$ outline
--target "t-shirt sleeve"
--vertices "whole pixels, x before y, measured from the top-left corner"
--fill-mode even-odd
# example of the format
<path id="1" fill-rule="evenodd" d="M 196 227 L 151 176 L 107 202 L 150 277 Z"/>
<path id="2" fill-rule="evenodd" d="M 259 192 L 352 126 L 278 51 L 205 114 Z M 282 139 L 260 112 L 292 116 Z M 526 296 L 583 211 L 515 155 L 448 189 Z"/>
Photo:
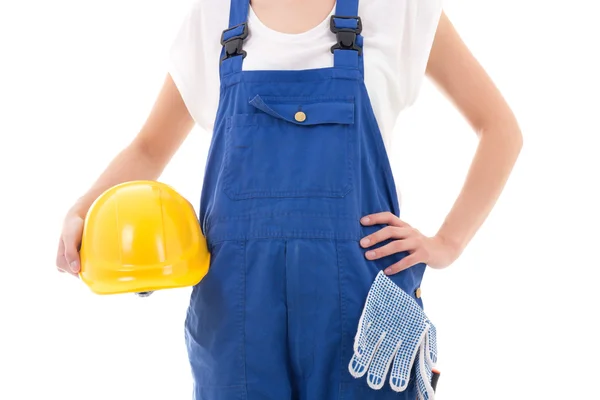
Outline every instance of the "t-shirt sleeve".
<path id="1" fill-rule="evenodd" d="M 196 0 L 191 5 L 189 10 L 185 15 L 170 47 L 168 61 L 168 71 L 176 85 L 191 115 L 197 124 L 206 131 L 212 131 L 218 98 L 218 68 L 215 68 L 215 63 L 218 63 L 218 38 L 220 32 L 215 33 L 210 30 L 215 23 L 207 23 L 207 19 L 214 17 L 206 5 L 206 1 Z M 217 41 L 217 46 L 212 42 Z"/>
<path id="2" fill-rule="evenodd" d="M 406 90 L 405 107 L 411 106 L 417 99 L 425 77 L 427 65 L 433 44 L 439 21 L 443 8 L 443 0 L 408 0 L 408 16 L 404 29 L 403 36 L 404 40 L 401 51 L 400 58 L 402 74 Z"/>

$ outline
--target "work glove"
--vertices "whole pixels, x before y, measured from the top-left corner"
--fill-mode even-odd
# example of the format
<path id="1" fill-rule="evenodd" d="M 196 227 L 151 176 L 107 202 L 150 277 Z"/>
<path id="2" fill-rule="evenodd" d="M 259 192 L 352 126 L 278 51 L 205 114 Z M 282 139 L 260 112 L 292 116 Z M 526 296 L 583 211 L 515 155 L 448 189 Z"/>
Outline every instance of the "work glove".
<path id="1" fill-rule="evenodd" d="M 413 377 L 416 381 L 418 397 L 419 400 L 430 400 L 434 399 L 435 393 L 434 369 L 437 358 L 436 329 L 434 325 L 430 323 L 429 328 L 424 338 L 419 347 L 416 358 L 416 364 L 413 371 L 415 376 Z"/>
<path id="2" fill-rule="evenodd" d="M 416 382 L 420 399 L 433 400 L 434 392 L 431 384 L 432 370 L 437 359 L 436 333 L 435 328 L 416 301 L 393 282 L 383 272 L 379 272 L 369 291 L 358 326 L 354 342 L 354 353 L 349 364 L 349 371 L 353 377 L 359 378 L 367 374 L 367 384 L 374 389 L 379 389 L 384 386 L 386 375 L 390 372 L 390 386 L 394 391 L 401 392 L 407 389 L 415 361 L 419 361 L 414 369 Z"/>

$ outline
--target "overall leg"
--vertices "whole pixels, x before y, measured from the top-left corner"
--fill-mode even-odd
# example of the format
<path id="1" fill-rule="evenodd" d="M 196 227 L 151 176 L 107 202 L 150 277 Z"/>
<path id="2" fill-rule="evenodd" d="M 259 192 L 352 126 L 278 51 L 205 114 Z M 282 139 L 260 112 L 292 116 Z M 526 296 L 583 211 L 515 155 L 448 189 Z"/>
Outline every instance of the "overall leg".
<path id="1" fill-rule="evenodd" d="M 339 281 L 334 240 L 314 240 L 294 239 L 287 242 L 286 260 L 288 311 L 289 347 L 294 383 L 298 391 L 299 399 L 324 400 L 337 399 L 339 376 L 342 363 L 340 349 L 341 322 Z"/>
<path id="2" fill-rule="evenodd" d="M 289 384 L 286 335 L 286 311 L 284 293 L 284 241 L 227 241 L 215 245 L 211 250 L 212 260 L 208 274 L 193 290 L 186 320 L 186 340 L 194 381 L 194 399 L 199 400 L 291 400 L 291 389 Z"/>
<path id="3" fill-rule="evenodd" d="M 388 382 L 379 390 L 374 390 L 367 386 L 366 378 L 358 379 L 353 378 L 348 371 L 348 364 L 352 356 L 354 339 L 360 317 L 368 291 L 377 273 L 382 267 L 379 263 L 366 260 L 358 243 L 354 241 L 288 241 L 287 262 L 289 271 L 293 265 L 297 275 L 295 282 L 299 304 L 295 309 L 297 313 L 290 313 L 290 321 L 296 320 L 299 328 L 290 331 L 291 343 L 297 343 L 296 348 L 290 347 L 295 373 L 295 378 L 299 384 L 301 400 L 415 400 L 417 395 L 412 382 L 404 393 L 393 392 Z"/>
<path id="4" fill-rule="evenodd" d="M 245 338 L 247 385 L 248 400 L 293 400 L 290 376 L 287 336 L 287 317 L 285 277 L 285 242 L 281 240 L 265 239 L 248 241 L 246 252 L 247 269 L 246 280 L 246 305 Z"/>

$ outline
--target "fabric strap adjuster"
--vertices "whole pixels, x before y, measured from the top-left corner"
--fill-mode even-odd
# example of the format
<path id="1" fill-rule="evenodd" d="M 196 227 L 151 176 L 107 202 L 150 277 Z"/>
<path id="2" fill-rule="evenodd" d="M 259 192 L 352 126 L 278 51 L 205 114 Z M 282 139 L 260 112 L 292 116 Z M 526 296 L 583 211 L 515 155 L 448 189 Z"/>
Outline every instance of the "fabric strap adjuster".
<path id="1" fill-rule="evenodd" d="M 245 22 L 230 28 L 224 30 L 221 36 L 221 45 L 224 46 L 224 53 L 221 62 L 229 58 L 236 56 L 242 56 L 242 58 L 245 58 L 247 53 L 243 49 L 243 41 L 247 38 L 248 34 L 248 28 Z"/>
<path id="2" fill-rule="evenodd" d="M 332 53 L 336 50 L 351 50 L 358 51 L 359 55 L 362 54 L 362 48 L 357 45 L 356 42 L 357 37 L 362 31 L 362 23 L 360 17 L 350 17 L 333 15 L 330 20 L 330 30 L 336 35 L 337 43 L 330 48 Z"/>

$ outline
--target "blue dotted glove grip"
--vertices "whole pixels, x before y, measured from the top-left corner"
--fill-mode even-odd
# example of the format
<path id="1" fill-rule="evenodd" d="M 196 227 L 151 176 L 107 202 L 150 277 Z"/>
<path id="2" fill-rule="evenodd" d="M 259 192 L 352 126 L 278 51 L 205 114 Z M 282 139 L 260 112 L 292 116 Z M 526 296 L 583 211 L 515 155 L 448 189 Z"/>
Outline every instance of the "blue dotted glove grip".
<path id="1" fill-rule="evenodd" d="M 374 389 L 382 388 L 389 371 L 389 382 L 392 389 L 400 393 L 408 387 L 411 371 L 416 360 L 415 375 L 420 399 L 433 400 L 434 392 L 431 386 L 432 369 L 437 361 L 436 330 L 416 301 L 388 278 L 384 273 L 380 272 L 370 288 L 359 323 L 354 343 L 354 353 L 349 365 L 349 371 L 356 379 L 366 375 L 368 385 Z"/>

